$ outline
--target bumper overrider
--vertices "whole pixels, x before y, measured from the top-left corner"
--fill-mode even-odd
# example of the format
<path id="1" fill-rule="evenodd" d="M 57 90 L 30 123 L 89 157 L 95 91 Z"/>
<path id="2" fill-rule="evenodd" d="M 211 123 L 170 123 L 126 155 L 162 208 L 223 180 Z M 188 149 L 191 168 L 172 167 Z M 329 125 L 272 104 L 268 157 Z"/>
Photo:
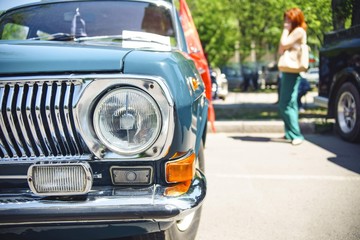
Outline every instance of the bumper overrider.
<path id="1" fill-rule="evenodd" d="M 165 197 L 166 187 L 159 185 L 153 185 L 149 187 L 136 189 L 133 188 L 123 189 L 110 188 L 106 189 L 102 188 L 96 189 L 96 188 L 85 196 L 67 197 L 49 197 L 45 198 L 35 197 L 28 191 L 19 194 L 3 193 L 0 196 L 0 232 L 3 233 L 10 227 L 23 227 L 29 225 L 34 225 L 71 224 L 109 223 L 139 221 L 164 222 L 171 222 L 180 219 L 200 207 L 206 195 L 206 180 L 204 175 L 199 171 L 197 171 L 188 191 L 186 193 L 176 197 Z"/>

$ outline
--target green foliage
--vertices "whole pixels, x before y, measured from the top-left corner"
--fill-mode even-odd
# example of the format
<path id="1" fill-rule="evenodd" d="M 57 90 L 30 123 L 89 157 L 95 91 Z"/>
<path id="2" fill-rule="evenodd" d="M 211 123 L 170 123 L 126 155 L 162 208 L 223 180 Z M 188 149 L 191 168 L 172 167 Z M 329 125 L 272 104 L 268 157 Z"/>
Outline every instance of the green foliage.
<path id="1" fill-rule="evenodd" d="M 187 0 L 190 8 L 202 42 L 211 66 L 219 66 L 225 64 L 230 58 L 234 56 L 236 41 L 240 46 L 240 60 L 243 62 L 249 59 L 253 45 L 256 55 L 256 61 L 259 62 L 266 56 L 270 55 L 273 60 L 277 59 L 277 53 L 278 43 L 282 30 L 284 11 L 292 7 L 298 7 L 303 10 L 308 26 L 308 43 L 316 56 L 321 45 L 324 33 L 332 30 L 331 0 L 318 0 L 314 1 L 292 0 L 260 0 L 256 1 L 250 0 Z"/>
<path id="2" fill-rule="evenodd" d="M 228 7 L 219 0 L 187 0 L 190 9 L 191 9 L 193 18 L 201 39 L 204 49 L 207 54 L 211 66 L 216 66 L 220 63 L 225 62 L 233 55 L 235 41 L 239 38 L 236 24 L 234 20 L 228 17 Z"/>
<path id="3" fill-rule="evenodd" d="M 15 24 L 14 24 L 9 23 L 5 25 L 1 39 L 6 40 L 25 39 L 28 33 L 28 28 L 26 27 Z"/>

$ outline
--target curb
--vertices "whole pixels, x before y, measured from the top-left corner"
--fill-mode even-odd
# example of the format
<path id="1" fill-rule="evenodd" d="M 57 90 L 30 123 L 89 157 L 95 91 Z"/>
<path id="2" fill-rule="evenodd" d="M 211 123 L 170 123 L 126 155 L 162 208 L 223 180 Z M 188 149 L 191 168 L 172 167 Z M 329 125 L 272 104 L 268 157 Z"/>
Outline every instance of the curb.
<path id="1" fill-rule="evenodd" d="M 215 121 L 214 124 L 216 132 L 214 133 L 231 133 L 235 132 L 240 133 L 284 133 L 284 126 L 283 121 L 277 120 L 270 120 L 268 121 Z M 315 125 L 313 121 L 307 120 L 300 120 L 299 124 L 302 134 L 310 134 L 315 133 Z M 213 133 L 210 126 L 211 123 L 208 123 L 208 132 Z"/>

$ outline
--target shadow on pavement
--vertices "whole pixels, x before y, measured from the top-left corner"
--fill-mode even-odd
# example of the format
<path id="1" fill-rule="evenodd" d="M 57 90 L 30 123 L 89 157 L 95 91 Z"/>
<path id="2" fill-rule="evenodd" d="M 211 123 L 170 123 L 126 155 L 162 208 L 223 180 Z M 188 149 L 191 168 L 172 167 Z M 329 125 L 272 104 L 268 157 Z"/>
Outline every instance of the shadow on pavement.
<path id="1" fill-rule="evenodd" d="M 233 136 L 229 138 L 231 138 L 235 140 L 247 141 L 252 142 L 273 142 L 288 143 L 286 144 L 290 143 L 290 140 L 287 140 L 283 138 L 270 138 L 266 137 L 250 136 Z"/>
<path id="2" fill-rule="evenodd" d="M 360 174 L 360 143 L 350 143 L 343 140 L 338 136 L 330 134 L 324 134 L 322 135 L 312 135 L 306 136 L 306 140 L 336 155 L 336 157 L 327 158 L 329 161 L 351 171 Z"/>
<path id="3" fill-rule="evenodd" d="M 360 174 L 360 143 L 350 143 L 343 140 L 339 137 L 333 134 L 310 134 L 305 136 L 305 140 L 334 154 L 337 157 L 331 157 L 327 160 L 339 166 L 349 170 L 356 173 Z M 288 141 L 284 139 L 278 138 L 273 138 L 254 136 L 231 136 L 229 137 L 235 140 L 254 142 L 279 142 L 288 143 Z"/>
<path id="4" fill-rule="evenodd" d="M 233 137 L 229 137 L 235 140 L 247 141 L 256 142 L 270 142 L 271 140 L 271 138 L 264 137 L 260 137 L 246 136 L 231 136 Z"/>

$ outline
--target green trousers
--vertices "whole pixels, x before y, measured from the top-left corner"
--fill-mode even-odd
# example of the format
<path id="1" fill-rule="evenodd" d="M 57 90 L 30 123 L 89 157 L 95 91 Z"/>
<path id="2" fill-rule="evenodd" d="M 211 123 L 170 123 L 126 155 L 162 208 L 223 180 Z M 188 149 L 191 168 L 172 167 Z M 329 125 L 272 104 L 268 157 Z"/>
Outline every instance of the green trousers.
<path id="1" fill-rule="evenodd" d="M 300 78 L 299 74 L 295 73 L 283 73 L 280 81 L 279 104 L 279 109 L 280 115 L 284 121 L 285 129 L 285 138 L 290 140 L 297 139 L 304 139 L 304 138 L 300 131 L 299 123 L 298 106 L 297 99 L 298 93 L 298 89 L 300 82 Z"/>

